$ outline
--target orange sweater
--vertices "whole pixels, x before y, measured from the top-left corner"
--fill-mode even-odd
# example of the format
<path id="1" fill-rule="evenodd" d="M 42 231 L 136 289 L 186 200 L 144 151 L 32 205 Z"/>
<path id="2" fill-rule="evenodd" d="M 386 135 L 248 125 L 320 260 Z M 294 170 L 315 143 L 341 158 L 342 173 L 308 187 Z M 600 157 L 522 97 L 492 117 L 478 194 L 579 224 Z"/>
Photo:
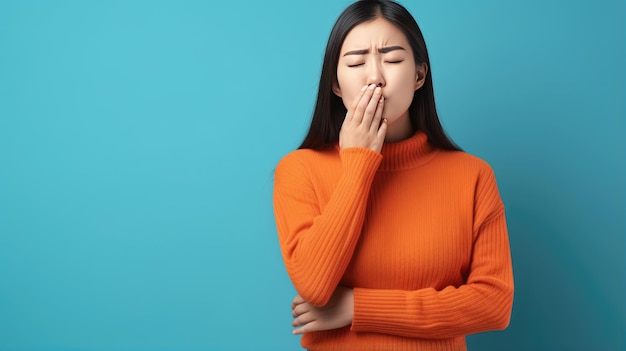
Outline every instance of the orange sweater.
<path id="1" fill-rule="evenodd" d="M 324 151 L 296 150 L 280 160 L 275 172 L 274 209 L 281 250 L 288 273 L 298 293 L 311 304 L 321 306 L 326 304 L 339 284 L 354 288 L 354 318 L 351 326 L 333 330 L 305 334 L 300 341 L 304 348 L 315 350 L 466 350 L 465 334 L 505 328 L 509 324 L 513 295 L 513 276 L 504 210 L 492 170 L 487 163 L 466 153 L 438 150 L 429 145 L 425 134 L 419 132 L 402 142 L 385 144 L 380 154 L 364 148 L 347 148 L 340 151 L 337 146 Z"/>

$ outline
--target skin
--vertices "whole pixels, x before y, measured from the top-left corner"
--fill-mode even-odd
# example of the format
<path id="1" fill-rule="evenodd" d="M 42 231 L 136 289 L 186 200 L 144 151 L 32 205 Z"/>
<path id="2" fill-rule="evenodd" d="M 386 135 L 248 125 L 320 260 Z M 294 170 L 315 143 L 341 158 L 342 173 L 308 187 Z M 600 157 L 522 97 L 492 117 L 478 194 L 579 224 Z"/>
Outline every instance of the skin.
<path id="1" fill-rule="evenodd" d="M 333 88 L 333 92 L 342 99 L 350 115 L 351 109 L 355 103 L 360 104 L 356 100 L 369 98 L 378 101 L 381 95 L 384 102 L 378 107 L 383 109 L 382 116 L 388 123 L 384 141 L 391 142 L 400 141 L 409 137 L 413 134 L 408 111 L 413 99 L 414 92 L 424 84 L 428 68 L 426 64 L 416 65 L 410 45 L 404 33 L 398 28 L 383 18 L 378 18 L 373 21 L 362 23 L 351 30 L 346 37 L 341 48 L 337 71 L 337 83 Z M 381 88 L 375 90 L 373 95 L 359 95 L 362 87 L 371 83 Z"/>
<path id="2" fill-rule="evenodd" d="M 426 64 L 416 65 L 412 50 L 404 33 L 385 19 L 379 18 L 354 27 L 347 35 L 342 46 L 337 71 L 338 84 L 333 87 L 333 92 L 342 99 L 347 111 L 339 136 L 340 148 L 357 147 L 368 148 L 380 154 L 384 142 L 397 142 L 410 137 L 413 133 L 408 110 L 413 98 L 414 92 L 423 86 L 428 69 Z M 292 311 L 294 334 L 302 334 L 311 332 L 341 328 L 351 324 L 354 316 L 354 306 L 353 289 L 339 285 L 327 305 L 320 307 L 311 305 L 299 295 L 294 298 L 291 305 Z"/>

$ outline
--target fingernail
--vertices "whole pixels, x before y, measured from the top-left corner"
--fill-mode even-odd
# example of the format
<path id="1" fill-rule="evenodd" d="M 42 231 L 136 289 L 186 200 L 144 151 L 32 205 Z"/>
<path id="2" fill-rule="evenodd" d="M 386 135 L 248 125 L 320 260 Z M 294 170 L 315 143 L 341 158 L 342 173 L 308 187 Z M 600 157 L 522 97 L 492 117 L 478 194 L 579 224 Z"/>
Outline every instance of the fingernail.
<path id="1" fill-rule="evenodd" d="M 369 90 L 374 90 L 375 87 L 377 87 L 373 84 L 372 84 L 370 85 L 369 86 Z"/>
<path id="2" fill-rule="evenodd" d="M 366 90 L 368 86 L 366 85 L 362 87 L 361 92 L 365 91 Z"/>
<path id="3" fill-rule="evenodd" d="M 381 92 L 381 88 L 380 87 L 376 87 L 375 90 L 376 93 L 380 93 Z"/>

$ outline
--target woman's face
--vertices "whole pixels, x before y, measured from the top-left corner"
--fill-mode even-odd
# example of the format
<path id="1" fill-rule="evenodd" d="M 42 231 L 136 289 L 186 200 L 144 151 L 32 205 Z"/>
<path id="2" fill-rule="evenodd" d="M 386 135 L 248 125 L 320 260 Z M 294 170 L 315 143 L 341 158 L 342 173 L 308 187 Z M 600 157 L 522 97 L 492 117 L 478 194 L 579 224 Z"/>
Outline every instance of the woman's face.
<path id="1" fill-rule="evenodd" d="M 415 63 L 412 50 L 404 33 L 394 25 L 382 18 L 378 18 L 372 21 L 359 24 L 350 31 L 343 42 L 338 63 L 337 74 L 338 85 L 333 87 L 334 94 L 342 98 L 345 107 L 349 108 L 354 100 L 359 94 L 362 87 L 369 84 L 380 84 L 382 88 L 382 93 L 385 99 L 383 117 L 387 119 L 390 128 L 396 122 L 400 121 L 407 122 L 409 117 L 408 110 L 413 98 L 414 93 L 423 83 L 423 77 L 419 77 L 420 73 L 425 75 L 425 65 L 418 70 Z"/>

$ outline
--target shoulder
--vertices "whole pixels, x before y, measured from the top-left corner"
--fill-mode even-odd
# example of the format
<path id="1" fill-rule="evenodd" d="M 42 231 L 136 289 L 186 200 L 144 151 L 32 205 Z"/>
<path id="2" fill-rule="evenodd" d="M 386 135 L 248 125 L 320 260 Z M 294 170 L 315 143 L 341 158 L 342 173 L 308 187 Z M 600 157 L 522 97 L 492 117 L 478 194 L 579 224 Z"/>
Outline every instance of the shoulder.
<path id="1" fill-rule="evenodd" d="M 324 150 L 298 149 L 290 152 L 280 159 L 276 168 L 294 167 L 298 167 L 302 165 L 309 165 L 313 164 L 331 162 L 338 158 L 338 151 L 334 148 L 329 148 Z"/>
<path id="2" fill-rule="evenodd" d="M 444 163 L 463 168 L 467 168 L 469 170 L 474 170 L 478 172 L 492 172 L 492 168 L 488 162 L 481 158 L 463 151 L 454 151 L 442 150 L 439 154 L 440 161 Z"/>
<path id="3" fill-rule="evenodd" d="M 447 180 L 451 183 L 462 184 L 463 189 L 471 190 L 467 193 L 472 195 L 476 205 L 476 212 L 485 206 L 489 208 L 488 213 L 495 213 L 504 208 L 499 192 L 495 174 L 490 164 L 483 159 L 474 155 L 460 151 L 444 151 L 440 153 L 443 162 L 449 166 L 446 167 L 449 174 Z"/>
<path id="4" fill-rule="evenodd" d="M 322 169 L 331 165 L 339 161 L 339 152 L 334 148 L 329 148 L 324 150 L 298 149 L 290 152 L 280 159 L 276 167 L 276 174 L 296 174 L 309 173 L 313 169 Z"/>

